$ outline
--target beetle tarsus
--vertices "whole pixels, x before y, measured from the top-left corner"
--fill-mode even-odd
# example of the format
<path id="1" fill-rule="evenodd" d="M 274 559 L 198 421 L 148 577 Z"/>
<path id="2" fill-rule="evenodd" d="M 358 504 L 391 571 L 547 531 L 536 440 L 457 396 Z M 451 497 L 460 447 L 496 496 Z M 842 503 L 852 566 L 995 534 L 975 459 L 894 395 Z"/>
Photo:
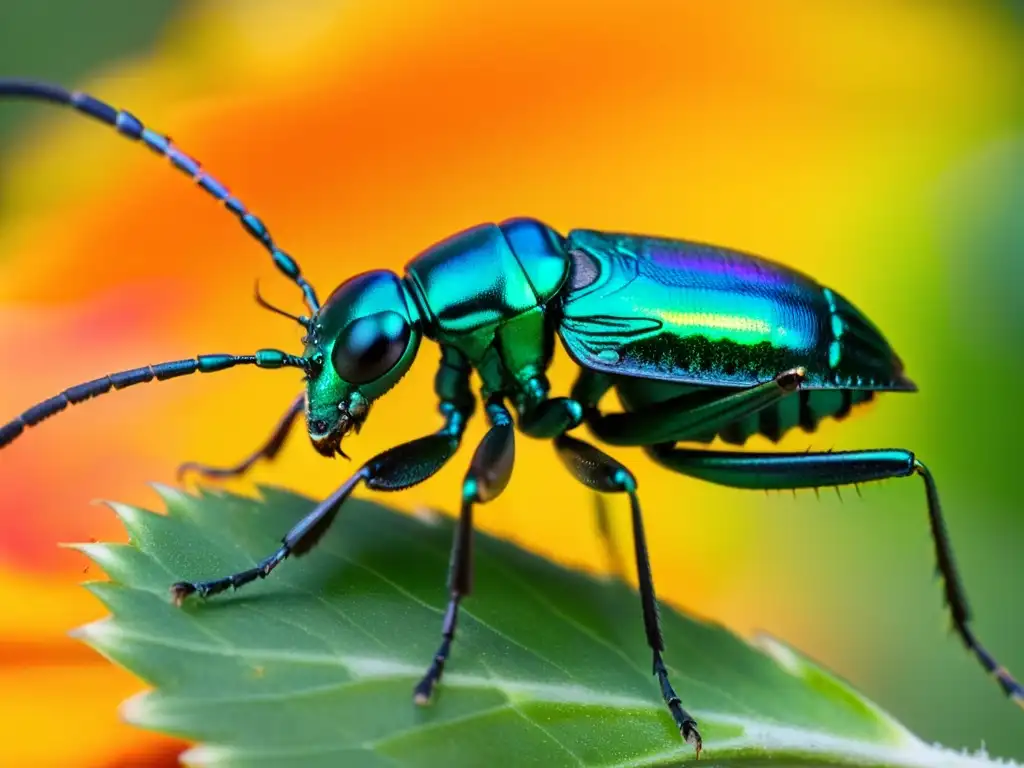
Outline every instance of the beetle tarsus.
<path id="1" fill-rule="evenodd" d="M 441 681 L 454 638 L 457 621 L 459 604 L 462 595 L 454 591 L 446 611 L 442 634 L 442 642 L 435 655 L 431 665 L 414 690 L 414 700 L 416 704 L 424 706 L 430 703 L 436 685 Z M 453 561 L 453 566 L 458 569 L 458 565 Z M 459 557 L 467 557 L 467 555 L 455 555 Z M 457 531 L 456 538 L 460 537 Z"/>
<path id="2" fill-rule="evenodd" d="M 414 689 L 414 701 L 417 705 L 424 706 L 428 705 L 431 701 L 435 687 L 440 682 L 443 675 L 445 664 L 450 653 L 452 640 L 454 639 L 454 630 L 450 636 L 445 636 L 439 649 L 435 655 L 434 659 L 429 669 Z"/>
<path id="3" fill-rule="evenodd" d="M 199 597 L 204 598 L 215 595 L 230 589 L 235 590 L 255 580 L 266 578 L 280 563 L 284 561 L 293 550 L 286 541 L 281 547 L 254 567 L 222 578 L 204 582 L 179 582 L 171 586 L 172 599 L 179 607 L 187 596 L 196 593 Z"/>
<path id="4" fill-rule="evenodd" d="M 170 592 L 173 602 L 176 606 L 181 607 L 185 599 L 196 592 L 196 586 L 189 582 L 178 582 L 170 587 Z"/>
<path id="5" fill-rule="evenodd" d="M 698 730 L 696 720 L 682 707 L 680 699 L 671 684 L 666 667 L 660 653 L 655 650 L 654 663 L 654 673 L 658 678 L 663 697 L 678 728 L 681 736 L 686 742 L 695 748 L 698 759 L 702 748 L 702 740 Z"/>
<path id="6" fill-rule="evenodd" d="M 681 735 L 686 742 L 694 748 L 696 757 L 699 760 L 703 747 L 702 740 L 695 721 L 691 719 L 684 722 L 680 730 Z"/>

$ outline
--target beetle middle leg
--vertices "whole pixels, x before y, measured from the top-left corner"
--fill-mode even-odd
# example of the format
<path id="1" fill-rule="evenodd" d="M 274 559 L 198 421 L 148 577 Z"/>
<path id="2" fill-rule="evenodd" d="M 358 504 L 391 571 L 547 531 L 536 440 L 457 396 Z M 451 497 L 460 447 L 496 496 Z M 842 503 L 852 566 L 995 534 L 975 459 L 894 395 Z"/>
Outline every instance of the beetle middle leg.
<path id="1" fill-rule="evenodd" d="M 300 393 L 293 401 L 265 443 L 236 465 L 229 467 L 216 467 L 195 462 L 182 463 L 177 470 L 178 479 L 181 480 L 187 472 L 194 472 L 204 477 L 223 479 L 243 476 L 259 459 L 273 460 L 282 448 L 290 432 L 303 410 L 305 395 Z"/>
<path id="2" fill-rule="evenodd" d="M 635 478 L 627 468 L 594 446 L 566 435 L 555 438 L 555 446 L 562 461 L 577 480 L 601 493 L 626 493 L 630 499 L 635 555 L 644 623 L 648 643 L 653 653 L 653 673 L 657 676 L 664 699 L 683 738 L 696 749 L 698 757 L 703 746 L 695 719 L 682 707 L 681 702 L 670 682 L 663 658 L 664 644 L 659 620 L 657 602 L 649 560 Z"/>
<path id="3" fill-rule="evenodd" d="M 463 483 L 460 517 L 454 531 L 449 567 L 448 585 L 450 596 L 442 627 L 442 641 L 427 672 L 416 687 L 414 692 L 416 703 L 427 704 L 436 684 L 441 680 L 455 634 L 461 600 L 470 594 L 472 587 L 472 569 L 473 505 L 492 501 L 504 490 L 510 479 L 514 463 L 514 430 L 510 413 L 498 398 L 491 398 L 486 407 L 487 416 L 492 426 L 478 445 Z"/>
<path id="4" fill-rule="evenodd" d="M 934 543 L 938 568 L 944 583 L 945 597 L 958 635 L 988 673 L 994 677 L 1006 695 L 1024 708 L 1024 688 L 983 646 L 969 626 L 970 613 L 966 596 L 956 567 L 951 543 L 942 514 L 936 483 L 926 466 L 910 452 L 903 450 L 865 450 L 827 453 L 748 453 L 711 451 L 679 448 L 664 444 L 645 449 L 655 461 L 674 471 L 703 480 L 731 487 L 750 489 L 791 489 L 846 485 L 918 474 L 924 481 L 931 532 Z"/>

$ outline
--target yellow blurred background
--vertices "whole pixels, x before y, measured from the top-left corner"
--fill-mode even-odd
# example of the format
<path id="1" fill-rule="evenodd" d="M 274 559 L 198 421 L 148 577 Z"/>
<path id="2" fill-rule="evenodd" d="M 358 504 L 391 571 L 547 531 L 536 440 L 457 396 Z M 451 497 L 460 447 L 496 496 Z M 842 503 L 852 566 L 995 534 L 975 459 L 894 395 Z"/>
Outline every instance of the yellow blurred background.
<path id="1" fill-rule="evenodd" d="M 1011 669 L 1024 676 L 1023 520 L 1019 480 L 1024 270 L 1024 112 L 1020 87 L 1024 14 L 1019 3 L 978 0 L 802 3 L 560 0 L 335 2 L 99 3 L 83 8 L 16 0 L 0 12 L 0 75 L 55 77 L 133 112 L 195 157 L 261 216 L 324 297 L 342 279 L 371 267 L 395 269 L 436 240 L 475 223 L 531 214 L 560 229 L 603 228 L 704 240 L 759 253 L 807 271 L 843 292 L 884 328 L 922 392 L 887 396 L 848 421 L 789 436 L 782 450 L 903 446 L 917 452 L 936 474 L 980 635 Z M 301 351 L 293 325 L 254 306 L 253 278 L 274 302 L 299 309 L 298 293 L 224 211 L 164 162 L 77 114 L 3 101 L 0 123 L 0 419 L 72 384 L 133 366 L 210 352 L 248 353 L 265 345 Z M 847 678 L 925 738 L 1024 759 L 1024 720 L 946 631 L 920 483 L 907 479 L 836 496 L 745 493 L 704 485 L 656 468 L 634 449 L 619 451 L 641 480 L 656 583 L 663 600 L 746 633 L 767 629 Z M 103 612 L 79 586 L 86 561 L 57 542 L 124 537 L 100 497 L 160 508 L 149 481 L 170 482 L 183 459 L 232 464 L 263 440 L 300 386 L 298 373 L 242 370 L 126 391 L 70 410 L 9 446 L 0 460 L 0 714 L 6 765 L 172 765 L 180 744 L 121 725 L 115 707 L 141 685 L 66 635 Z M 478 516 L 480 527 L 576 567 L 603 570 L 589 493 L 553 466 L 550 446 L 522 439 L 512 485 Z M 378 404 L 359 438 L 346 444 L 355 461 L 437 427 L 431 384 L 437 357 L 428 347 L 399 388 Z M 259 466 L 251 480 L 326 496 L 355 466 L 321 459 L 299 434 L 274 464 Z M 465 462 L 456 462 L 425 486 L 383 499 L 407 510 L 424 505 L 452 512 Z M 560 353 L 552 381 L 562 391 L 571 382 L 572 364 Z M 468 431 L 469 446 L 483 433 L 479 417 Z M 251 493 L 250 480 L 228 487 Z"/>

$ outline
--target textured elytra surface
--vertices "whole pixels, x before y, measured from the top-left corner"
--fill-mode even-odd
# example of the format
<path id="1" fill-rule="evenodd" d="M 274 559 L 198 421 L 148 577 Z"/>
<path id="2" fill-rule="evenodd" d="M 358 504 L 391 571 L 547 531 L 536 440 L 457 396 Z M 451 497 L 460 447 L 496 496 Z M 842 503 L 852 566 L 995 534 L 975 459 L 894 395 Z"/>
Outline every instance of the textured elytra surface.
<path id="1" fill-rule="evenodd" d="M 162 488 L 167 515 L 112 504 L 129 532 L 132 543 L 79 545 L 112 579 L 88 585 L 113 615 L 79 631 L 86 642 L 138 675 L 155 689 L 126 702 L 124 716 L 141 727 L 183 736 L 198 743 L 183 758 L 186 764 L 228 766 L 617 766 L 683 765 L 694 757 L 673 726 L 652 677 L 636 593 L 622 584 L 573 573 L 503 542 L 478 534 L 475 594 L 465 603 L 454 654 L 432 706 L 415 707 L 411 692 L 435 650 L 447 594 L 444 585 L 451 529 L 448 519 L 430 524 L 357 499 L 350 502 L 315 552 L 281 566 L 270 579 L 241 592 L 176 609 L 169 600 L 167 586 L 175 580 L 208 578 L 247 567 L 274 548 L 282 533 L 312 506 L 310 499 L 263 488 L 264 502 L 208 492 L 197 497 Z M 662 611 L 672 679 L 705 736 L 704 764 L 723 767 L 770 765 L 980 766 L 993 763 L 928 747 L 851 689 L 780 644 L 767 640 L 759 650 L 718 626 L 689 619 L 666 607 Z"/>
<path id="2" fill-rule="evenodd" d="M 573 254 L 575 276 L 565 294 L 559 332 L 571 355 L 584 367 L 619 375 L 697 385 L 748 387 L 796 367 L 806 368 L 806 389 L 904 390 L 913 386 L 903 378 L 903 365 L 879 329 L 846 299 L 801 273 L 760 257 L 700 243 L 619 233 L 577 230 L 569 234 L 567 247 Z"/>

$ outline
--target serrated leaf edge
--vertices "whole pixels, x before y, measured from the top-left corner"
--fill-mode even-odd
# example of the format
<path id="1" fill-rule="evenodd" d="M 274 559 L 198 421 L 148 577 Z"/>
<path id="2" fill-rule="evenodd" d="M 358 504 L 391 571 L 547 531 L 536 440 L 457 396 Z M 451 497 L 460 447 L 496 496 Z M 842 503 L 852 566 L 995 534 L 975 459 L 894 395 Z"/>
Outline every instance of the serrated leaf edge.
<path id="1" fill-rule="evenodd" d="M 746 640 L 750 646 L 765 654 L 788 673 L 805 680 L 811 673 L 826 677 L 830 683 L 856 697 L 889 729 L 893 744 L 875 744 L 803 728 L 768 723 L 731 714 L 697 710 L 693 713 L 703 721 L 742 730 L 744 736 L 706 744 L 706 748 L 720 758 L 778 755 L 837 758 L 843 765 L 882 765 L 893 768 L 1024 768 L 1024 764 L 1008 759 L 990 757 L 984 747 L 973 753 L 924 742 L 892 718 L 887 712 L 852 687 L 766 632 Z M 506 695 L 512 705 L 517 701 L 542 701 L 660 711 L 662 707 L 645 699 L 603 694 L 583 686 L 516 681 L 455 673 L 445 676 L 446 686 L 497 689 Z M 344 666 L 359 680 L 379 680 L 420 676 L 420 667 L 372 657 L 331 657 L 330 662 Z M 113 615 L 74 629 L 70 634 L 108 658 L 107 650 L 135 634 L 123 630 Z M 120 714 L 126 722 L 143 728 L 166 729 L 169 723 L 160 721 L 160 706 L 154 704 L 151 690 L 145 690 L 121 703 Z M 182 753 L 178 758 L 185 766 L 215 766 L 250 753 L 238 748 L 201 742 Z M 682 743 L 678 748 L 628 761 L 605 765 L 600 768 L 641 768 L 692 758 L 692 751 Z M 91 542 L 61 545 L 81 552 L 102 567 L 116 557 L 109 543 Z M 135 517 L 155 512 L 119 502 L 98 499 L 96 503 L 109 507 L 129 530 Z M 155 485 L 155 489 L 166 501 L 194 497 L 186 491 Z M 242 496 L 236 498 L 267 503 L 266 491 L 297 495 L 272 487 L 259 487 L 257 500 Z M 412 515 L 425 524 L 438 524 L 432 515 Z M 138 547 L 134 540 L 123 547 Z"/>

